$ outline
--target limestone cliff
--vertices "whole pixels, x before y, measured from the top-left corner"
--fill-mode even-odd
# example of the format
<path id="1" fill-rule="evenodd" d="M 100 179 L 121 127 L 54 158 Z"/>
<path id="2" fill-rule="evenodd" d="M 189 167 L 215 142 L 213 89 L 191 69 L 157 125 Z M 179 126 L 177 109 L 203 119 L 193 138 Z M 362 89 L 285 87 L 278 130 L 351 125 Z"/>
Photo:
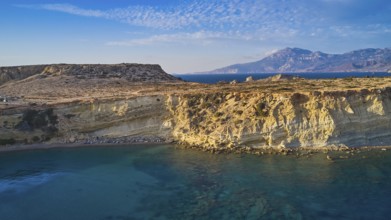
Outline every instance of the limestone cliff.
<path id="1" fill-rule="evenodd" d="M 13 143 L 33 143 L 45 141 L 64 143 L 80 140 L 87 140 L 93 138 L 108 138 L 150 136 L 160 137 L 166 139 L 169 135 L 169 131 L 162 123 L 167 116 L 167 112 L 165 108 L 164 96 L 152 96 L 136 97 L 123 100 L 118 100 L 83 102 L 79 102 L 53 106 L 31 107 L 14 110 L 12 109 L 0 112 L 0 144 Z"/>
<path id="2" fill-rule="evenodd" d="M 360 146 L 389 145 L 391 141 L 391 88 L 380 90 L 370 90 L 331 92 L 285 93 L 273 94 L 258 92 L 246 93 L 234 92 L 207 94 L 159 95 L 137 97 L 125 100 L 103 101 L 67 104 L 39 110 L 28 109 L 3 111 L 0 117 L 0 130 L 3 141 L 12 139 L 17 142 L 31 143 L 50 139 L 64 141 L 100 137 L 156 136 L 170 140 L 176 140 L 183 144 L 209 148 L 252 147 L 320 147 L 336 144 L 343 144 L 349 146 Z"/>
<path id="3" fill-rule="evenodd" d="M 168 102 L 172 113 L 173 135 L 175 139 L 183 143 L 203 147 L 285 147 L 322 147 L 335 144 L 343 144 L 349 146 L 362 146 L 389 145 L 391 141 L 391 89 L 384 89 L 380 90 L 370 90 L 331 92 L 283 93 L 273 94 L 253 92 L 249 93 L 226 93 L 191 95 L 186 95 L 175 98 L 176 105 L 172 100 Z"/>
<path id="4" fill-rule="evenodd" d="M 210 149 L 221 148 L 234 148 L 283 147 L 290 148 L 305 147 L 314 148 L 332 145 L 363 146 L 380 146 L 391 145 L 391 77 L 380 78 L 320 80 L 308 80 L 299 78 L 285 79 L 278 77 L 261 81 L 250 81 L 245 83 L 209 85 L 183 82 L 170 77 L 166 79 L 159 66 L 120 64 L 107 66 L 62 65 L 45 67 L 39 74 L 20 80 L 8 81 L 0 87 L 0 145 L 20 143 L 39 143 L 43 142 L 56 143 L 82 142 L 97 143 L 89 140 L 104 140 L 120 138 L 149 141 L 138 137 L 155 137 L 161 140 L 174 141 L 187 145 Z M 133 74 L 132 68 L 137 69 Z M 163 80 L 154 82 L 153 79 Z"/>

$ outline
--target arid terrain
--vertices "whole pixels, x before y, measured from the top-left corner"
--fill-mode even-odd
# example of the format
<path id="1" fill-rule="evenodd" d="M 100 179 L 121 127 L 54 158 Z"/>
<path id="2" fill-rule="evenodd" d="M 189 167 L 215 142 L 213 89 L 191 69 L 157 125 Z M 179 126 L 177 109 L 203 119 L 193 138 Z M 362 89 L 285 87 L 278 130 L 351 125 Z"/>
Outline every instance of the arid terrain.
<path id="1" fill-rule="evenodd" d="M 174 142 L 201 148 L 218 149 L 296 148 L 300 147 L 313 148 L 334 147 L 385 146 L 391 144 L 391 77 L 381 78 L 356 78 L 311 80 L 299 78 L 292 78 L 279 75 L 268 79 L 238 83 L 220 83 L 211 85 L 196 83 L 184 82 L 166 73 L 157 65 L 126 64 L 110 65 L 79 65 L 62 64 L 54 65 L 15 67 L 2 67 L 0 71 L 2 82 L 0 86 L 0 145 L 43 143 L 87 143 Z"/>

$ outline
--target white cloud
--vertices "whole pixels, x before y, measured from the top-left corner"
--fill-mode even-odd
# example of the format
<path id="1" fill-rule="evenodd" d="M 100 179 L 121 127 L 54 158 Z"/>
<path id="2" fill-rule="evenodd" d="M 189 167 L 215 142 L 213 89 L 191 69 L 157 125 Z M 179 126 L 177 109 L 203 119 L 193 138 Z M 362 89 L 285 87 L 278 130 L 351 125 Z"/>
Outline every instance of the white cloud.
<path id="1" fill-rule="evenodd" d="M 228 41 L 237 40 L 245 40 L 251 38 L 244 35 L 238 35 L 222 32 L 200 31 L 188 33 L 184 32 L 172 34 L 166 34 L 154 35 L 150 37 L 134 39 L 122 41 L 116 41 L 108 42 L 107 45 L 112 46 L 139 46 L 152 45 L 166 43 L 171 43 L 194 44 L 207 45 L 214 42 Z"/>
<path id="2" fill-rule="evenodd" d="M 289 29 L 280 28 L 272 31 L 266 31 L 266 29 L 262 29 L 256 30 L 250 32 L 234 31 L 205 31 L 205 30 L 193 32 L 182 32 L 170 34 L 160 34 L 142 38 L 128 39 L 130 40 L 115 41 L 107 42 L 106 45 L 111 46 L 143 46 L 161 44 L 182 44 L 187 45 L 192 44 L 197 45 L 201 45 L 205 46 L 214 43 L 218 43 L 222 44 L 240 42 L 253 42 L 268 41 L 279 36 L 280 40 L 285 38 L 287 39 L 293 37 L 298 33 L 296 31 Z"/>
<path id="3" fill-rule="evenodd" d="M 275 53 L 281 49 L 281 48 L 276 49 L 278 48 L 273 49 L 269 50 L 264 53 L 264 56 L 268 56 Z"/>
<path id="4" fill-rule="evenodd" d="M 58 11 L 71 14 L 83 16 L 92 17 L 106 17 L 107 15 L 106 13 L 98 10 L 94 10 L 82 9 L 78 7 L 68 4 L 45 4 L 40 6 L 43 9 L 55 11 Z"/>
<path id="5" fill-rule="evenodd" d="M 277 23 L 280 25 L 288 25 L 302 23 L 306 21 L 298 11 L 297 7 L 281 7 L 279 1 L 259 0 L 196 0 L 189 3 L 164 9 L 144 6 L 132 6 L 125 8 L 110 9 L 105 11 L 101 10 L 84 9 L 70 4 L 46 4 L 31 6 L 30 7 L 38 8 L 46 10 L 57 11 L 82 16 L 97 17 L 119 21 L 133 25 L 161 29 L 189 29 L 193 28 L 206 29 L 235 29 L 246 30 L 273 25 Z"/>
<path id="6" fill-rule="evenodd" d="M 340 23 L 319 8 L 317 4 L 311 4 L 307 1 L 289 0 L 190 0 L 180 5 L 168 7 L 132 6 L 124 8 L 109 9 L 105 10 L 86 9 L 68 4 L 17 5 L 21 7 L 26 7 L 61 12 L 80 16 L 93 17 L 118 21 L 133 26 L 138 26 L 156 30 L 163 34 L 122 41 L 111 42 L 107 44 L 121 46 L 148 45 L 159 43 L 190 42 L 200 44 L 205 44 L 222 40 L 265 41 L 288 41 L 292 42 L 298 39 L 320 37 L 325 38 L 329 36 L 346 38 L 357 32 L 367 35 L 374 32 L 389 33 L 390 25 L 382 23 L 374 28 L 369 28 L 364 24 L 359 23 L 349 24 Z M 320 2 L 348 2 L 352 0 L 316 0 Z"/>

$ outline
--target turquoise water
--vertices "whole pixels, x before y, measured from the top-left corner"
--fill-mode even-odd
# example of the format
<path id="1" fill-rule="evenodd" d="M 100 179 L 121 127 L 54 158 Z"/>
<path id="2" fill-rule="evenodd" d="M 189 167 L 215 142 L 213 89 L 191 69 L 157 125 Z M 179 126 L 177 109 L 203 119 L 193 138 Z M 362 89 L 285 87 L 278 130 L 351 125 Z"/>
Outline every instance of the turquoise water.
<path id="1" fill-rule="evenodd" d="M 332 162 L 326 159 L 325 154 L 316 154 L 310 157 L 280 156 L 276 155 L 262 156 L 225 154 L 215 155 L 193 150 L 181 150 L 169 145 L 160 146 L 133 146 L 66 148 L 0 153 L 0 219 L 8 220 L 27 219 L 206 219 L 388 219 L 391 215 L 391 151 L 375 151 L 357 154 L 346 160 L 342 159 Z"/>

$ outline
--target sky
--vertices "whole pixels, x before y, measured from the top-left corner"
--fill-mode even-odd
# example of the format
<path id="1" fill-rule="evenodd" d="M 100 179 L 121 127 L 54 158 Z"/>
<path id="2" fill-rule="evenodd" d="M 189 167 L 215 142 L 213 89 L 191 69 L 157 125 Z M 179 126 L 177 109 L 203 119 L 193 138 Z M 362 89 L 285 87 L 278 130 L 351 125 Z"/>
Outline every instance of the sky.
<path id="1" fill-rule="evenodd" d="M 391 47 L 391 0 L 385 0 L 64 0 L 60 1 L 42 0 L 0 0 L 0 66 L 7 66 L 58 63 L 147 63 L 160 64 L 165 71 L 171 73 L 187 73 L 211 70 L 233 64 L 257 61 L 278 50 L 288 47 L 294 47 L 337 54 L 365 48 L 382 48 Z"/>

